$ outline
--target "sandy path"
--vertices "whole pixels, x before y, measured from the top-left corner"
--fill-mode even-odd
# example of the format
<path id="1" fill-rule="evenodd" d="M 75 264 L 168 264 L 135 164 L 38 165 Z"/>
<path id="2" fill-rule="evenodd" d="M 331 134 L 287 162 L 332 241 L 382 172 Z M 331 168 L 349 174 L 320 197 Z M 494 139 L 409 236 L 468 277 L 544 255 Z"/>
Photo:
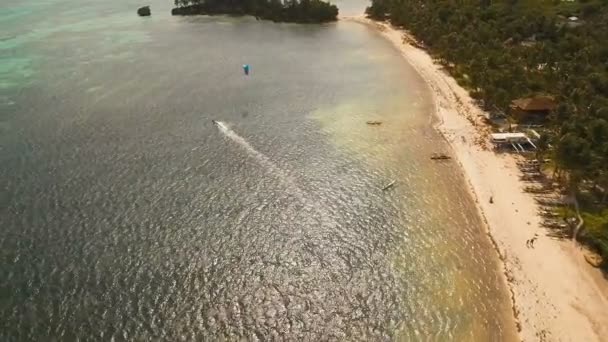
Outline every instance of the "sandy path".
<path id="1" fill-rule="evenodd" d="M 608 341 L 608 282 L 584 261 L 582 255 L 570 241 L 556 240 L 545 235 L 547 231 L 539 225 L 541 221 L 536 203 L 531 195 L 523 191 L 523 184 L 520 180 L 515 157 L 507 154 L 496 154 L 487 148 L 487 129 L 479 119 L 485 114 L 474 104 L 467 91 L 461 87 L 422 49 L 415 47 L 415 41 L 403 31 L 394 28 L 387 24 L 379 23 L 360 17 L 342 18 L 374 27 L 399 50 L 404 58 L 415 68 L 432 89 L 440 122 L 436 127 L 450 143 L 468 181 L 481 213 L 487 224 L 487 229 L 504 263 L 505 278 L 511 290 L 515 316 L 519 326 L 521 340 L 529 341 Z M 537 233 L 539 237 L 533 249 L 526 247 L 526 241 Z M 492 195 L 494 203 L 488 203 Z"/>

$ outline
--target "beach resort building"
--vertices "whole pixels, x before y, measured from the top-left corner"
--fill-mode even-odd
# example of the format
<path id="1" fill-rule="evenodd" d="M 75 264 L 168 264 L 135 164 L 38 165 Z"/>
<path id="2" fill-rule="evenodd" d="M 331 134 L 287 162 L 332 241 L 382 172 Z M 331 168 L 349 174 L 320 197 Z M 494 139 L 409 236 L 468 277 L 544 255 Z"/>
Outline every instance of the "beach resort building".
<path id="1" fill-rule="evenodd" d="M 516 133 L 495 133 L 491 134 L 491 140 L 495 147 L 496 148 L 508 148 L 512 147 L 515 151 L 520 152 L 525 152 L 531 149 L 536 149 L 536 146 L 533 142 L 525 133 L 518 132 Z"/>
<path id="2" fill-rule="evenodd" d="M 542 95 L 537 96 L 517 99 L 511 102 L 510 109 L 510 115 L 520 123 L 542 123 L 546 121 L 549 115 L 557 106 L 555 100 L 552 96 Z"/>

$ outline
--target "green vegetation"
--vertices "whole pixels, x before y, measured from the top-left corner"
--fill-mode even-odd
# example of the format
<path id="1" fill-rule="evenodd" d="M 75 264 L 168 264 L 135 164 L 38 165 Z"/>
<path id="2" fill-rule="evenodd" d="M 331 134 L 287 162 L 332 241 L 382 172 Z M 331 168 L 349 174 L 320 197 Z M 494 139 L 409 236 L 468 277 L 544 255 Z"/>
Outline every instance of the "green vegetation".
<path id="1" fill-rule="evenodd" d="M 241 15 L 252 15 L 260 19 L 271 20 L 277 22 L 314 23 L 320 23 L 333 21 L 337 20 L 338 8 L 330 3 L 319 0 L 175 0 L 175 7 L 172 11 L 172 15 L 194 15 L 198 14 L 211 15 L 218 14 Z"/>
<path id="2" fill-rule="evenodd" d="M 541 0 L 372 0 L 372 4 L 367 10 L 367 14 L 374 19 L 389 20 L 395 25 L 405 27 L 424 43 L 429 49 L 484 108 L 494 113 L 508 113 L 510 102 L 515 99 L 538 94 L 549 94 L 554 96 L 558 103 L 547 124 L 539 154 L 553 159 L 558 177 L 564 180 L 565 186 L 573 193 L 591 198 L 581 205 L 585 221 L 585 237 L 608 258 L 608 210 L 606 210 L 608 186 L 608 0 L 577 0 L 573 1 Z"/>

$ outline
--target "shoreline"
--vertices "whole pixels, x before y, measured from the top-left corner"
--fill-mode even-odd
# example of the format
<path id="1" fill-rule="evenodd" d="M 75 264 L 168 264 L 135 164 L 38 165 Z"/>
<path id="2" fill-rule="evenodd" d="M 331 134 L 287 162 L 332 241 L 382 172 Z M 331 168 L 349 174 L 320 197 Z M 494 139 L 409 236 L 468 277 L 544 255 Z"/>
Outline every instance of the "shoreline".
<path id="1" fill-rule="evenodd" d="M 393 45 L 429 86 L 435 106 L 435 120 L 433 126 L 449 144 L 459 164 L 485 226 L 486 231 L 501 261 L 504 280 L 510 293 L 514 318 L 519 337 L 523 341 L 608 341 L 608 281 L 602 279 L 601 272 L 586 263 L 582 254 L 571 240 L 557 240 L 546 235 L 549 231 L 542 227 L 538 207 L 532 195 L 523 191 L 524 184 L 519 178 L 519 170 L 516 165 L 517 157 L 508 153 L 500 154 L 492 152 L 488 139 L 490 128 L 482 122 L 485 112 L 477 106 L 465 90 L 406 32 L 387 23 L 374 21 L 361 16 L 351 17 L 341 17 L 340 20 L 356 22 L 372 28 Z M 538 233 L 538 240 L 533 249 L 526 246 L 526 240 L 531 238 Z"/>

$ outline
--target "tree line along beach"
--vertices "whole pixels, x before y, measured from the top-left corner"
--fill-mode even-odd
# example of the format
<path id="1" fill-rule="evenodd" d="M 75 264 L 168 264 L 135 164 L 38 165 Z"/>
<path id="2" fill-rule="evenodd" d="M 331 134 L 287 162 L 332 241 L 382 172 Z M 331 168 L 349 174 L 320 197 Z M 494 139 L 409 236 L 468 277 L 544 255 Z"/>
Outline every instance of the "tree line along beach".
<path id="1" fill-rule="evenodd" d="M 607 33 L 608 6 L 598 1 L 546 3 L 531 1 L 457 4 L 442 0 L 425 7 L 416 1 L 374 0 L 366 12 L 374 21 L 361 17 L 348 19 L 371 25 L 392 42 L 427 81 L 434 94 L 440 121 L 438 128 L 451 144 L 466 175 L 488 226 L 489 232 L 505 264 L 505 273 L 511 288 L 522 340 L 587 340 L 604 341 L 608 334 L 605 327 L 608 320 L 608 288 L 604 275 L 608 254 L 607 165 L 608 151 L 608 72 L 604 65 L 608 51 L 601 42 Z M 504 139 L 519 136 L 524 137 L 525 148 Z"/>

